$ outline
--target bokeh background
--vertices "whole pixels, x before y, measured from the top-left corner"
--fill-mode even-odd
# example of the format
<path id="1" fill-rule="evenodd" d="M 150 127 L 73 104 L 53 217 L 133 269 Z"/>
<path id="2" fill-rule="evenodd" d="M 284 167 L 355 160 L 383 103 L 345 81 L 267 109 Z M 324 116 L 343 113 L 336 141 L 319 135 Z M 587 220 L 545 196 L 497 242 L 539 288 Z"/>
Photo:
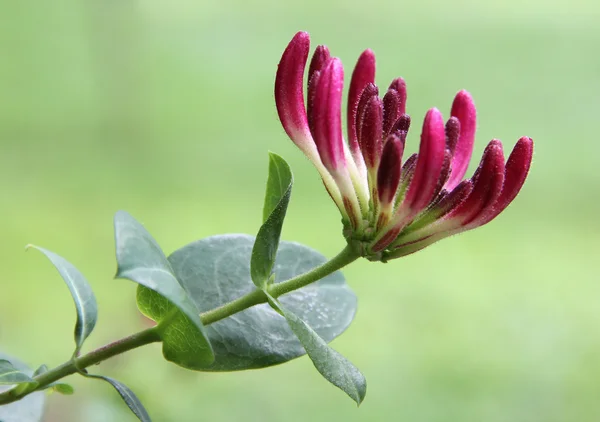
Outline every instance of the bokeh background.
<path id="1" fill-rule="evenodd" d="M 339 217 L 310 164 L 285 136 L 274 109 L 272 89 L 277 62 L 289 39 L 300 29 L 310 31 L 314 46 L 323 42 L 345 62 L 347 75 L 362 50 L 371 47 L 378 56 L 377 82 L 385 87 L 394 76 L 405 76 L 409 90 L 409 111 L 415 123 L 409 138 L 411 152 L 417 148 L 420 122 L 427 108 L 436 106 L 447 114 L 454 94 L 464 87 L 474 95 L 480 115 L 473 171 L 487 141 L 498 136 L 509 150 L 521 135 L 533 136 L 537 147 L 530 177 L 514 204 L 489 226 L 443 241 L 419 253 L 385 265 L 359 261 L 343 271 L 360 300 L 356 322 L 332 344 L 362 370 L 370 383 L 366 400 L 359 410 L 344 394 L 320 378 L 306 357 L 267 370 L 220 374 L 190 373 L 162 360 L 159 346 L 149 346 L 103 363 L 96 371 L 122 379 L 139 395 L 155 421 L 243 421 L 580 422 L 600 421 L 600 311 L 598 126 L 600 110 L 600 7 L 596 0 L 412 1 L 309 1 L 9 0 L 0 2 L 0 264 L 0 348 L 32 365 L 63 363 L 72 351 L 73 304 L 60 277 L 40 253 L 22 251 L 27 243 L 39 244 L 64 256 L 81 269 L 95 288 L 100 306 L 100 323 L 87 344 L 88 350 L 138 330 L 145 324 L 135 308 L 133 282 L 112 279 L 115 271 L 112 214 L 123 208 L 142 221 L 168 253 L 196 239 L 224 232 L 255 233 L 260 223 L 268 150 L 278 152 L 292 164 L 296 182 L 282 238 L 306 243 L 331 257 L 343 247 Z M 50 396 L 45 422 L 134 421 L 110 386 L 71 376 L 78 393 L 73 397 Z"/>

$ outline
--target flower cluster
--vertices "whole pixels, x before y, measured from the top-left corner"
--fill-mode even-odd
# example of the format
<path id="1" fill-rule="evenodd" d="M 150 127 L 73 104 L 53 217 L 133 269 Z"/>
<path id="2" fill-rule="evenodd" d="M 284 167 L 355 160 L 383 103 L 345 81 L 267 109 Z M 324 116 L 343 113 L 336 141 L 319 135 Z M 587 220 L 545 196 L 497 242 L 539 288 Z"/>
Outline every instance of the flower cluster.
<path id="1" fill-rule="evenodd" d="M 300 31 L 293 38 L 284 52 L 278 67 L 275 84 L 275 100 L 280 120 L 287 134 L 317 168 L 328 192 L 342 214 L 346 239 L 368 259 L 384 261 L 413 253 L 445 237 L 483 225 L 492 220 L 509 205 L 519 192 L 529 171 L 533 150 L 533 141 L 527 137 L 520 138 L 505 163 L 501 141 L 494 139 L 487 145 L 478 168 L 470 179 L 463 180 L 472 155 L 476 126 L 476 108 L 468 91 L 459 91 L 453 102 L 449 118 L 445 123 L 440 111 L 434 107 L 426 113 L 422 128 L 419 151 L 402 162 L 404 147 L 411 120 L 406 111 L 406 83 L 401 77 L 393 80 L 382 99 L 375 83 L 375 57 L 371 50 L 364 51 L 359 58 L 351 78 L 347 107 L 347 142 L 343 138 L 341 113 L 344 72 L 341 60 L 331 56 L 327 46 L 318 46 L 309 65 L 306 104 L 303 83 L 310 46 L 309 34 Z"/>

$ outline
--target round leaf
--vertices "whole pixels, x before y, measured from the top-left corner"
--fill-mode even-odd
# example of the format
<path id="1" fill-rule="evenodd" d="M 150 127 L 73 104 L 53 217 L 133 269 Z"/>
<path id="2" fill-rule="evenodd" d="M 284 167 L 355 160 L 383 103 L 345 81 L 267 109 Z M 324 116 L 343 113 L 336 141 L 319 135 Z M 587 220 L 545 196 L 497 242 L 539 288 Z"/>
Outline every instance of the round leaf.
<path id="1" fill-rule="evenodd" d="M 168 259 L 177 277 L 187 290 L 201 312 L 206 312 L 249 293 L 255 289 L 250 276 L 250 260 L 255 237 L 235 234 L 214 236 L 190 244 L 173 253 Z M 206 366 L 200 362 L 185 366 L 191 369 L 211 371 L 231 371 L 265 367 L 285 362 L 304 354 L 304 349 L 288 325 L 285 319 L 267 304 L 261 304 L 205 327 L 215 354 L 215 363 Z M 346 284 L 342 273 L 338 271 L 313 284 L 278 298 L 284 306 L 304 321 L 327 343 L 341 334 L 350 324 L 355 314 L 357 302 L 355 295 Z M 304 273 L 326 261 L 326 257 L 307 247 L 293 242 L 281 242 L 273 270 L 276 283 Z M 184 334 L 185 326 L 178 326 L 179 332 Z"/>

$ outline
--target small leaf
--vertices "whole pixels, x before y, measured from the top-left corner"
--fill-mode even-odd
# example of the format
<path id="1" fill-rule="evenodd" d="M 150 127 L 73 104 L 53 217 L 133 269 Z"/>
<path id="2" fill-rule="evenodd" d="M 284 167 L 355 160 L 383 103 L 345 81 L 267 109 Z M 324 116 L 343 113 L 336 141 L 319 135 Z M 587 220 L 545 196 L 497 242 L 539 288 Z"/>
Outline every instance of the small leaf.
<path id="1" fill-rule="evenodd" d="M 304 354 L 305 350 L 285 321 L 267 304 L 261 304 L 205 327 L 215 354 L 215 363 L 208 365 L 190 361 L 180 365 L 190 369 L 209 371 L 232 371 L 261 368 L 283 363 Z M 250 278 L 250 261 L 254 238 L 247 235 L 231 234 L 214 236 L 194 242 L 175 252 L 168 258 L 177 277 L 189 293 L 201 312 L 209 311 L 257 289 Z M 356 311 L 357 300 L 355 295 L 345 282 L 343 274 L 338 271 L 317 282 L 278 298 L 285 306 L 305 321 L 326 341 L 330 341 L 340 335 L 351 323 Z M 325 262 L 326 258 L 311 248 L 292 242 L 283 241 L 280 245 L 274 267 L 275 284 L 304 273 Z M 172 337 L 173 346 L 184 350 L 194 338 L 187 325 L 175 321 L 170 325 L 179 337 Z M 155 301 L 155 310 L 160 305 Z"/>
<path id="2" fill-rule="evenodd" d="M 0 422 L 39 422 L 42 418 L 44 409 L 45 395 L 43 392 L 34 392 L 16 402 L 0 406 Z M 0 361 L 4 360 L 8 360 L 12 366 L 29 377 L 32 372 L 25 364 L 14 358 L 6 355 L 0 352 Z M 4 385 L 0 385 L 0 393 L 1 393 L 13 387 Z"/>
<path id="3" fill-rule="evenodd" d="M 52 389 L 52 390 L 60 394 L 65 395 L 70 395 L 74 394 L 75 390 L 70 384 L 64 383 L 53 383 L 48 386 Z"/>
<path id="4" fill-rule="evenodd" d="M 91 333 L 96 325 L 98 309 L 96 299 L 91 287 L 85 278 L 77 268 L 60 256 L 50 251 L 34 245 L 28 245 L 28 248 L 33 248 L 38 250 L 44 254 L 52 263 L 56 268 L 66 283 L 69 289 L 75 303 L 77 314 L 77 318 L 74 335 L 76 346 L 74 356 L 78 355 L 84 341 Z"/>
<path id="5" fill-rule="evenodd" d="M 163 298 L 167 300 L 169 307 L 175 306 L 184 314 L 180 317 L 185 319 L 194 333 L 195 345 L 194 354 L 195 360 L 209 366 L 214 360 L 214 355 L 203 325 L 199 316 L 200 312 L 185 290 L 176 278 L 168 261 L 158 244 L 139 222 L 126 212 L 120 211 L 114 216 L 115 230 L 116 252 L 118 267 L 116 278 L 126 278 L 139 284 L 138 295 L 146 295 L 159 302 Z M 163 354 L 167 360 L 173 360 L 173 352 L 170 348 L 170 343 L 163 338 Z M 163 317 L 170 317 L 171 313 L 167 312 L 163 314 L 153 314 L 159 324 Z M 166 326 L 161 332 L 162 337 L 173 333 L 172 327 Z M 156 293 L 144 292 L 148 289 Z M 145 310 L 140 307 L 141 312 Z"/>
<path id="6" fill-rule="evenodd" d="M 342 390 L 360 406 L 366 394 L 366 380 L 361 372 L 349 361 L 339 353 L 327 345 L 327 343 L 312 329 L 303 321 L 294 314 L 281 305 L 277 300 L 269 296 L 269 304 L 282 315 L 284 316 L 293 332 L 301 342 L 314 365 L 324 378 Z"/>
<path id="7" fill-rule="evenodd" d="M 70 384 L 59 382 L 55 382 L 46 386 L 44 389 L 50 389 L 58 393 L 65 395 L 72 395 L 74 392 L 74 388 Z M 34 372 L 32 377 L 35 377 L 44 373 L 48 371 L 48 367 L 44 364 L 43 364 Z"/>
<path id="8" fill-rule="evenodd" d="M 266 286 L 274 264 L 284 220 L 291 194 L 293 179 L 290 167 L 283 158 L 276 154 L 270 152 L 269 159 L 269 171 L 263 211 L 263 223 L 258 232 L 252 252 L 251 263 L 251 277 L 255 285 L 263 290 Z"/>
<path id="9" fill-rule="evenodd" d="M 124 384 L 112 378 L 100 375 L 84 374 L 83 375 L 89 378 L 94 378 L 103 380 L 109 383 L 114 387 L 126 404 L 141 422 L 152 422 L 146 410 L 136 395 Z"/>
<path id="10" fill-rule="evenodd" d="M 15 368 L 11 362 L 4 359 L 0 359 L 0 384 L 9 385 L 19 384 L 24 383 L 32 383 L 34 382 L 32 378 L 26 374 Z"/>

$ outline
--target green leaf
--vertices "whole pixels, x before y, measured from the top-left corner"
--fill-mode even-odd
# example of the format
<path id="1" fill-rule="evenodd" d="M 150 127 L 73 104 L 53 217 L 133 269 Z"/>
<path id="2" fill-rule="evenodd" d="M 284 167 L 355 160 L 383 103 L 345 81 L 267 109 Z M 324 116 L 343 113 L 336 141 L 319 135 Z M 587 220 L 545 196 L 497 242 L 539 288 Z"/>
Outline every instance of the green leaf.
<path id="1" fill-rule="evenodd" d="M 11 362 L 5 359 L 0 359 L 0 384 L 7 385 L 12 385 L 24 383 L 30 383 L 34 382 L 32 378 L 26 374 L 15 368 Z"/>
<path id="2" fill-rule="evenodd" d="M 291 193 L 293 178 L 290 167 L 283 158 L 276 154 L 270 152 L 269 159 L 269 171 L 263 211 L 263 223 L 258 232 L 252 252 L 251 263 L 251 277 L 255 285 L 262 289 L 266 288 L 274 263 L 280 239 L 281 232 Z"/>
<path id="3" fill-rule="evenodd" d="M 360 405 L 366 394 L 366 380 L 362 373 L 349 361 L 339 353 L 327 345 L 327 343 L 311 328 L 303 321 L 292 312 L 288 310 L 275 299 L 269 296 L 269 304 L 281 314 L 287 321 L 291 329 L 300 341 L 314 365 L 323 377 L 343 391 L 359 405 Z"/>
<path id="4" fill-rule="evenodd" d="M 78 355 L 81 348 L 85 340 L 91 333 L 96 325 L 98 314 L 97 302 L 91 287 L 85 278 L 77 268 L 60 256 L 43 248 L 28 244 L 28 248 L 33 248 L 43 253 L 52 263 L 56 268 L 64 280 L 67 285 L 75 303 L 77 314 L 77 319 L 74 332 L 76 347 L 74 352 L 74 356 Z"/>
<path id="5" fill-rule="evenodd" d="M 72 395 L 74 392 L 74 388 L 70 384 L 59 382 L 57 381 L 46 386 L 44 389 L 50 389 L 58 393 L 65 395 Z M 33 373 L 33 377 L 40 375 L 48 371 L 48 367 L 44 364 L 43 364 Z"/>
<path id="6" fill-rule="evenodd" d="M 123 211 L 118 211 L 115 216 L 116 255 L 118 264 L 117 278 L 126 278 L 139 284 L 138 291 L 138 305 L 141 311 L 155 320 L 161 325 L 162 318 L 170 318 L 164 323 L 165 327 L 161 332 L 163 343 L 163 354 L 167 360 L 179 363 L 179 344 L 174 344 L 170 339 L 177 334 L 169 322 L 173 312 L 161 312 L 165 308 L 181 310 L 180 317 L 185 323 L 194 339 L 193 359 L 205 365 L 210 365 L 214 360 L 214 355 L 203 325 L 199 316 L 199 310 L 175 276 L 171 267 L 160 247 L 143 226 L 127 213 Z M 140 296 L 149 299 L 140 304 L 139 300 Z"/>
<path id="7" fill-rule="evenodd" d="M 152 422 L 146 410 L 136 395 L 124 384 L 112 378 L 100 375 L 84 374 L 83 375 L 89 378 L 94 378 L 103 380 L 111 384 L 119 394 L 129 408 L 137 417 L 142 422 Z"/>
<path id="8" fill-rule="evenodd" d="M 269 172 L 263 210 L 263 223 L 267 221 L 269 217 L 290 189 L 293 182 L 293 176 L 290 168 L 287 162 L 279 155 L 269 152 Z"/>
<path id="9" fill-rule="evenodd" d="M 215 353 L 215 362 L 211 365 L 204 365 L 199 362 L 182 366 L 192 369 L 210 371 L 231 371 L 266 367 L 285 362 L 304 354 L 304 349 L 286 322 L 267 304 L 261 304 L 205 327 Z M 206 312 L 255 290 L 250 274 L 250 260 L 254 237 L 246 235 L 221 235 L 207 238 L 190 244 L 173 253 L 169 259 L 177 277 L 185 287 L 200 310 Z M 356 310 L 356 297 L 346 284 L 343 275 L 338 271 L 313 284 L 283 296 L 279 299 L 285 306 L 303 319 L 326 341 L 330 341 L 341 334 L 350 325 Z M 277 283 L 306 272 L 326 261 L 325 257 L 308 247 L 293 242 L 281 242 L 274 268 Z M 193 334 L 188 331 L 185 325 L 175 321 L 172 326 L 178 330 L 181 336 L 180 341 L 193 341 Z"/>
<path id="10" fill-rule="evenodd" d="M 0 406 L 0 422 L 39 422 L 42 418 L 44 410 L 45 394 L 42 392 L 34 392 L 16 402 Z M 31 378 L 32 371 L 25 364 L 14 358 L 6 355 L 0 352 L 0 360 L 8 360 L 14 368 Z M 0 393 L 13 387 L 6 385 L 0 385 Z"/>

